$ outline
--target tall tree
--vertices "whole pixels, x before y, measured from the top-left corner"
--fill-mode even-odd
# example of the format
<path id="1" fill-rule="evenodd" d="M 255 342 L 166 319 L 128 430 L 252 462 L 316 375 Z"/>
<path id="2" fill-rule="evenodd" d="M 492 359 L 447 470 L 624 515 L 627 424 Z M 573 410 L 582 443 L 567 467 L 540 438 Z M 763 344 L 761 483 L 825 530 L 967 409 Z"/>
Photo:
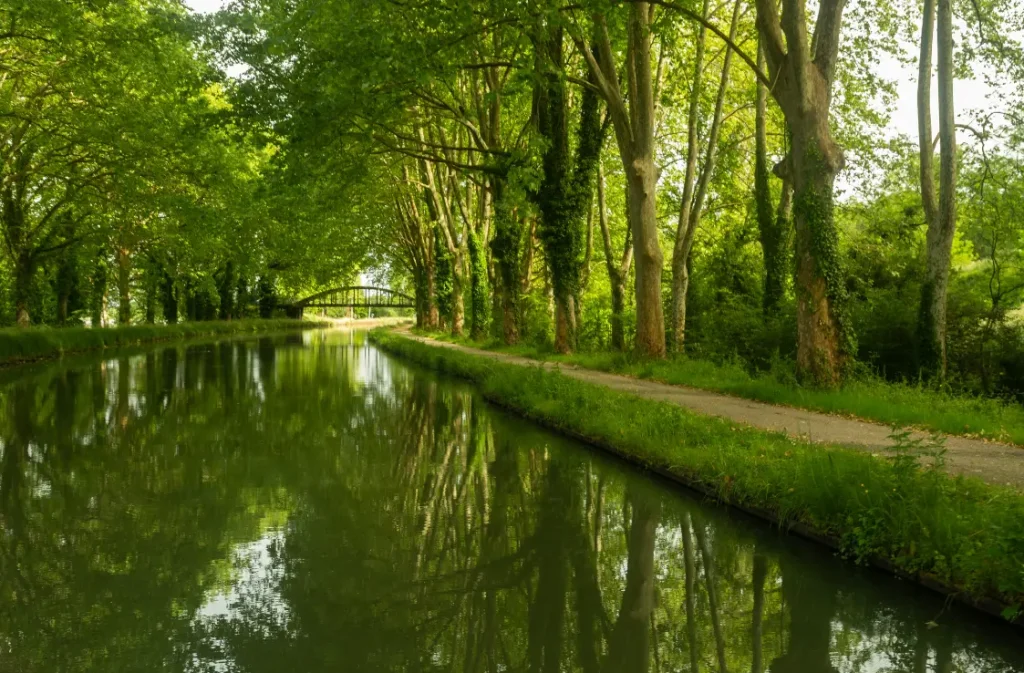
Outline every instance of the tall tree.
<path id="1" fill-rule="evenodd" d="M 756 0 L 757 21 L 767 65 L 771 92 L 785 115 L 791 146 L 789 160 L 794 190 L 794 208 L 797 309 L 797 368 L 803 378 L 820 385 L 836 385 L 840 380 L 847 362 L 854 350 L 854 338 L 846 308 L 847 294 L 840 256 L 834 210 L 834 187 L 836 177 L 845 165 L 845 156 L 831 132 L 830 112 L 845 0 L 824 0 L 820 2 L 813 34 L 808 30 L 806 0 L 782 0 L 781 7 L 773 0 Z"/>
<path id="2" fill-rule="evenodd" d="M 581 37 L 576 38 L 578 48 L 586 59 L 590 73 L 608 106 L 626 179 L 628 194 L 628 219 L 634 247 L 636 316 L 635 350 L 644 356 L 663 357 L 666 349 L 664 315 L 661 291 L 663 260 L 657 225 L 657 167 L 655 161 L 655 113 L 651 26 L 654 6 L 647 2 L 632 2 L 627 9 L 627 36 L 625 54 L 625 92 L 621 82 L 605 14 L 597 11 L 593 16 L 598 56 L 587 49 Z"/>
<path id="3" fill-rule="evenodd" d="M 945 378 L 947 367 L 946 330 L 946 307 L 951 264 L 951 251 L 956 228 L 956 138 L 953 90 L 953 64 L 952 9 L 950 0 L 925 0 L 923 8 L 917 92 L 921 194 L 927 227 L 925 277 L 922 286 L 919 316 L 919 351 L 922 368 L 941 378 Z M 936 34 L 936 2 L 938 6 L 938 85 L 940 163 L 938 196 L 936 195 L 934 171 L 934 141 L 932 137 L 931 104 L 932 55 Z"/>

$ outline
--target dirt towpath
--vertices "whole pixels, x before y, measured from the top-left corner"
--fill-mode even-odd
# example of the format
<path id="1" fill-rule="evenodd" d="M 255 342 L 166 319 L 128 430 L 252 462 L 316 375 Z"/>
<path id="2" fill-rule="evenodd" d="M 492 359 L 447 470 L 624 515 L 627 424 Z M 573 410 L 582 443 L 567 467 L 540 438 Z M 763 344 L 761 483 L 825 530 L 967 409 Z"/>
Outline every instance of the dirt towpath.
<path id="1" fill-rule="evenodd" d="M 550 362 L 543 363 L 518 356 L 482 350 L 421 337 L 402 329 L 403 336 L 429 345 L 451 349 L 511 364 L 555 369 L 570 377 L 641 397 L 673 404 L 704 414 L 720 417 L 760 429 L 784 432 L 792 437 L 876 453 L 884 452 L 893 444 L 889 437 L 892 428 L 882 424 L 830 415 L 791 407 L 773 405 L 682 386 L 671 385 Z M 945 446 L 948 472 L 978 477 L 989 483 L 1024 489 L 1024 447 L 947 435 Z M 915 433 L 926 438 L 927 433 Z"/>

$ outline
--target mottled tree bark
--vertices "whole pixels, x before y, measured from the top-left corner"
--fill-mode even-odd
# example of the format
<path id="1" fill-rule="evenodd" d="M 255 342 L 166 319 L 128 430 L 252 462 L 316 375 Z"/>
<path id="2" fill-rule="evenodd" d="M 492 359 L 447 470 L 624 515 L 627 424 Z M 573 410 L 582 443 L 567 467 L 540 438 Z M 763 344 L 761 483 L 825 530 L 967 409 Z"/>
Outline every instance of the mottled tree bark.
<path id="1" fill-rule="evenodd" d="M 818 385 L 835 386 L 841 379 L 846 362 L 854 348 L 852 330 L 846 315 L 846 293 L 834 217 L 834 181 L 845 164 L 843 153 L 832 137 L 829 120 L 831 89 L 840 40 L 840 32 L 845 0 L 820 0 L 813 42 L 806 26 L 806 9 L 803 0 L 783 0 L 781 16 L 775 0 L 756 0 L 758 24 L 774 96 L 785 116 L 791 139 L 790 166 L 793 172 L 797 311 L 797 369 L 801 378 Z"/>

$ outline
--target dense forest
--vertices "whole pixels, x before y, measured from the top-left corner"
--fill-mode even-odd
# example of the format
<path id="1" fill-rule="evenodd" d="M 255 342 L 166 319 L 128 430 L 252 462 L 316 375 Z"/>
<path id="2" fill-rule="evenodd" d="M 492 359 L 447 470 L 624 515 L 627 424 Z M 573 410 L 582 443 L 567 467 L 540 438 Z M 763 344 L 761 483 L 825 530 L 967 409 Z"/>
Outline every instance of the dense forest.
<path id="1" fill-rule="evenodd" d="M 561 353 L 610 348 L 648 357 L 687 355 L 777 371 L 822 386 L 860 375 L 938 382 L 955 389 L 1004 396 L 1024 394 L 1024 115 L 1023 6 L 1010 0 L 896 2 L 775 0 L 696 1 L 562 0 L 231 0 L 215 15 L 196 15 L 174 0 L 8 0 L 0 11 L 0 186 L 3 196 L 3 317 L 8 323 L 98 321 L 113 312 L 121 322 L 271 313 L 276 300 L 368 275 L 415 295 L 418 326 L 500 342 L 541 344 Z M 903 65 L 916 66 L 917 136 L 886 134 Z M 1000 96 L 964 104 L 955 85 L 966 77 L 985 79 Z"/>

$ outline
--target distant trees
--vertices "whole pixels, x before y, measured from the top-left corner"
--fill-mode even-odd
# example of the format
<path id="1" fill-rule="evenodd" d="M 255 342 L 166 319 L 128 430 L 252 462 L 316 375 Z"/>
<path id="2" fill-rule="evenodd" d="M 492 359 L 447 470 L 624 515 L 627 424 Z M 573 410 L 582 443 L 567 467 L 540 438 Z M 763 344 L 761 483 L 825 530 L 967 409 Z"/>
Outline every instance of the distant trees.
<path id="1" fill-rule="evenodd" d="M 280 280 L 298 287 L 315 285 L 331 274 L 316 268 L 317 247 L 332 230 L 328 222 L 316 221 L 308 239 L 296 241 L 299 220 L 311 207 L 290 212 L 277 204 L 296 186 L 278 182 L 270 193 L 271 163 L 280 147 L 264 122 L 234 109 L 235 87 L 214 66 L 209 29 L 173 0 L 139 0 L 98 4 L 75 0 L 43 0 L 0 7 L 0 230 L 3 236 L 0 318 L 23 325 L 37 322 L 68 323 L 91 315 L 94 324 L 107 321 L 107 308 L 115 306 L 118 323 L 156 319 L 160 303 L 169 317 L 178 317 L 178 304 L 200 306 L 222 303 L 215 295 L 237 292 L 235 285 L 217 292 L 216 278 L 232 265 L 250 285 L 273 264 L 292 267 Z M 338 278 L 353 273 L 352 259 L 339 263 L 335 256 L 330 267 Z M 280 239 L 287 229 L 288 245 Z"/>

